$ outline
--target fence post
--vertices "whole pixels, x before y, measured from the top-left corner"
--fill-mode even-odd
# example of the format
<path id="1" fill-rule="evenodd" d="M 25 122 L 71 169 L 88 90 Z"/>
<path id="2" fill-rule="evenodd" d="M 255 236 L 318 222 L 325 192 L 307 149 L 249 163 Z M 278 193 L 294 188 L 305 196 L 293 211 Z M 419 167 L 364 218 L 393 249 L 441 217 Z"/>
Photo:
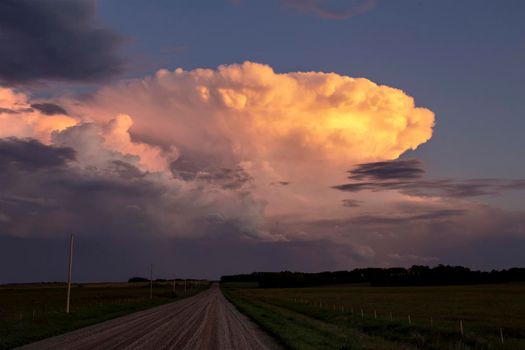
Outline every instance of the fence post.
<path id="1" fill-rule="evenodd" d="M 393 321 L 392 312 L 390 312 L 390 321 Z"/>
<path id="2" fill-rule="evenodd" d="M 460 331 L 462 338 L 464 334 L 463 326 L 463 323 L 461 319 L 460 321 Z"/>
<path id="3" fill-rule="evenodd" d="M 68 277 L 67 294 L 66 309 L 66 313 L 69 314 L 70 312 L 70 307 L 71 287 L 72 266 L 73 252 L 74 236 L 72 233 L 70 236 L 70 247 L 69 251 L 68 268 Z"/>
<path id="4" fill-rule="evenodd" d="M 377 313 L 375 309 L 374 312 L 374 319 L 377 319 Z"/>
<path id="5" fill-rule="evenodd" d="M 410 326 L 411 324 L 411 318 L 409 314 L 408 316 L 408 322 Z"/>
<path id="6" fill-rule="evenodd" d="M 500 336 L 501 344 L 504 344 L 504 340 L 502 328 L 500 328 Z"/>

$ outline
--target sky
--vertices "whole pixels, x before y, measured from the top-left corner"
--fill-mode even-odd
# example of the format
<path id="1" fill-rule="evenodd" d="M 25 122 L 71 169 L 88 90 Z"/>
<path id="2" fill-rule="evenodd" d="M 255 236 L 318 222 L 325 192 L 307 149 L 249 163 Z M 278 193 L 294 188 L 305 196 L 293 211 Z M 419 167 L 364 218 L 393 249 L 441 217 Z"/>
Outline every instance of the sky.
<path id="1" fill-rule="evenodd" d="M 75 234 L 74 276 L 77 281 L 117 281 L 148 274 L 151 263 L 158 278 L 217 278 L 224 274 L 288 270 L 301 271 L 351 270 L 355 268 L 450 264 L 486 270 L 525 265 L 525 164 L 523 157 L 525 54 L 525 2 L 517 1 L 268 0 L 185 0 L 169 1 L 103 0 L 55 1 L 7 0 L 0 2 L 0 283 L 65 280 L 69 234 Z"/>

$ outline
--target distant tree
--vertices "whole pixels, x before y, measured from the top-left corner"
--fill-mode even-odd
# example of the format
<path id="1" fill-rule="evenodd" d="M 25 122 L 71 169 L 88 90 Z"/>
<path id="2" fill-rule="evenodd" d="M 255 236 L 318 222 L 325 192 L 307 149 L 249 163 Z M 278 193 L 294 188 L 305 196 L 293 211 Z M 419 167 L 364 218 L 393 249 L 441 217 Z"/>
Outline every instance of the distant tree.
<path id="1" fill-rule="evenodd" d="M 447 285 L 463 285 L 525 281 L 525 268 L 513 268 L 506 270 L 485 272 L 481 271 L 473 271 L 466 267 L 458 266 L 439 265 L 433 268 L 426 266 L 415 265 L 408 269 L 399 267 L 393 268 L 371 268 L 355 269 L 351 271 L 344 271 L 309 273 L 285 271 L 277 272 L 256 272 L 248 274 L 221 276 L 221 282 L 257 282 L 260 288 L 279 288 L 302 287 L 336 284 L 367 283 L 373 286 L 404 286 Z"/>
<path id="2" fill-rule="evenodd" d="M 149 280 L 149 279 L 141 277 L 133 277 L 129 279 L 128 282 L 129 283 L 144 282 L 148 282 Z"/>

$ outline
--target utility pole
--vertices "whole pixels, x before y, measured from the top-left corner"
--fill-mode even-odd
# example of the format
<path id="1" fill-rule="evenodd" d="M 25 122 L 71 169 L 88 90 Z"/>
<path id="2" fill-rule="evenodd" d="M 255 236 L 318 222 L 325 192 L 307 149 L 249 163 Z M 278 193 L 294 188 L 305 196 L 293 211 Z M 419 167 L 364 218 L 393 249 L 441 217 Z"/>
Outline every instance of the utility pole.
<path id="1" fill-rule="evenodd" d="M 74 237 L 72 233 L 70 236 L 70 248 L 69 252 L 68 271 L 68 279 L 67 296 L 66 309 L 66 313 L 69 314 L 70 312 L 70 301 L 71 289 L 72 265 L 73 251 Z"/>
<path id="2" fill-rule="evenodd" d="M 151 264 L 150 269 L 150 299 L 152 299 L 153 283 L 152 277 L 153 275 L 153 264 Z"/>

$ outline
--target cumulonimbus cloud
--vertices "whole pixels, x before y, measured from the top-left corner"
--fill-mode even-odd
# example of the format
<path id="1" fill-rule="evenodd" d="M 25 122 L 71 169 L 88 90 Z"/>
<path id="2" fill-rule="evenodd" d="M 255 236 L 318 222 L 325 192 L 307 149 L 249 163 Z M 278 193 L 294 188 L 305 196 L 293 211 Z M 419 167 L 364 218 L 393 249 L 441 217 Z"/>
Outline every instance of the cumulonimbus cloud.
<path id="1" fill-rule="evenodd" d="M 22 237 L 62 237 L 71 232 L 84 236 L 139 237 L 228 238 L 238 242 L 268 241 L 277 244 L 306 247 L 315 256 L 326 246 L 343 269 L 348 263 L 385 264 L 394 255 L 396 263 L 443 254 L 424 247 L 439 246 L 446 250 L 448 244 L 501 233 L 507 237 L 523 237 L 523 212 L 494 208 L 469 201 L 472 196 L 522 187 L 524 181 L 425 179 L 422 164 L 414 159 L 396 159 L 404 152 L 416 148 L 431 137 L 434 115 L 430 110 L 416 106 L 412 97 L 398 89 L 380 85 L 363 78 L 354 78 L 333 73 L 309 72 L 278 73 L 266 65 L 247 62 L 210 69 L 160 71 L 152 76 L 103 87 L 88 97 L 60 96 L 51 100 L 37 99 L 11 89 L 0 89 L 0 189 L 0 230 L 4 235 Z"/>
<path id="2" fill-rule="evenodd" d="M 75 161 L 67 167 L 73 172 L 90 174 L 89 179 L 102 176 L 106 183 L 115 184 L 146 179 L 163 188 L 174 187 L 177 194 L 168 206 L 174 208 L 176 200 L 183 198 L 187 206 L 197 208 L 192 216 L 215 217 L 214 222 L 235 222 L 251 233 L 257 232 L 262 238 L 272 234 L 265 227 L 265 218 L 273 216 L 310 215 L 322 217 L 340 210 L 346 213 L 350 209 L 340 206 L 346 195 L 328 188 L 336 181 L 342 181 L 343 170 L 353 163 L 394 159 L 407 150 L 414 149 L 431 138 L 435 115 L 430 110 L 416 106 L 412 97 L 398 89 L 378 84 L 364 78 L 355 78 L 334 73 L 310 72 L 277 73 L 268 65 L 247 62 L 210 69 L 158 71 L 154 76 L 132 80 L 101 88 L 88 98 L 63 97 L 50 101 L 33 101 L 26 95 L 5 88 L 0 95 L 0 128 L 2 137 L 36 138 L 45 145 L 75 149 Z M 161 209 L 163 222 L 171 216 Z"/>
<path id="3" fill-rule="evenodd" d="M 429 109 L 416 107 L 413 98 L 398 89 L 378 84 L 364 78 L 354 78 L 333 73 L 309 72 L 277 73 L 268 65 L 246 62 L 246 63 L 221 66 L 217 69 L 197 69 L 189 71 L 178 69 L 174 71 L 160 70 L 155 76 L 130 81 L 101 89 L 86 103 L 67 107 L 98 121 L 107 121 L 122 113 L 130 115 L 134 122 L 131 132 L 138 138 L 162 145 L 170 145 L 196 153 L 225 154 L 221 158 L 252 161 L 256 160 L 295 163 L 321 161 L 343 164 L 375 160 L 394 159 L 407 150 L 414 149 L 431 138 L 435 115 Z"/>

